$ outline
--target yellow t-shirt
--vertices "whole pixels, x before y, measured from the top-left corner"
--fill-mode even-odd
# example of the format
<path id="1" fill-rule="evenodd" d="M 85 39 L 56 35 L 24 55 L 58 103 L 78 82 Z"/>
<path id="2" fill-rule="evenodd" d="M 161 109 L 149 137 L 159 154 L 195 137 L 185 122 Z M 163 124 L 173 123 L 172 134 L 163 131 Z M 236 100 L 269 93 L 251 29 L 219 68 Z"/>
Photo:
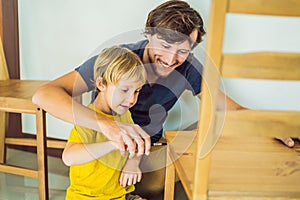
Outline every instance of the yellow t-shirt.
<path id="1" fill-rule="evenodd" d="M 121 171 L 129 155 L 122 157 L 119 150 L 115 150 L 96 160 L 80 165 L 70 167 L 70 185 L 67 191 L 66 199 L 74 200 L 93 199 L 98 200 L 121 199 L 125 199 L 125 195 L 130 192 L 134 191 L 134 185 L 123 187 L 119 184 L 119 179 Z M 78 126 L 74 126 L 71 132 L 69 137 L 68 142 L 83 143 L 92 143 L 105 141 L 109 140 L 102 133 L 94 131 L 90 129 Z M 114 120 L 129 123 L 133 123 L 130 112 L 128 111 L 122 115 L 118 115 L 114 116 L 105 114 L 91 104 L 87 107 L 101 114 Z"/>

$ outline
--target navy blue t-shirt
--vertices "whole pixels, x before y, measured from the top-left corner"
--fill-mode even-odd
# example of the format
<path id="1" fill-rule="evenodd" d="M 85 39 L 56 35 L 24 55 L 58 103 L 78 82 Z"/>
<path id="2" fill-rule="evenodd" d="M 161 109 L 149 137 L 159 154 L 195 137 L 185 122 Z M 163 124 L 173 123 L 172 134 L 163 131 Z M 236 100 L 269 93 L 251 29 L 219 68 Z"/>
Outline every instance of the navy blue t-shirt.
<path id="1" fill-rule="evenodd" d="M 186 61 L 180 66 L 175 69 L 171 74 L 166 77 L 162 77 L 157 80 L 156 83 L 151 86 L 147 83 L 143 86 L 139 94 L 137 102 L 130 110 L 132 114 L 133 121 L 144 129 L 151 137 L 151 142 L 156 142 L 160 139 L 162 135 L 163 123 L 165 122 L 168 112 L 174 105 L 185 89 L 190 90 L 195 95 L 199 95 L 201 88 L 202 70 L 203 68 L 200 62 L 190 53 Z M 94 80 L 94 64 L 97 56 L 94 56 L 75 69 L 80 73 L 80 74 L 88 86 L 89 90 L 94 90 L 94 85 L 92 80 Z M 120 45 L 134 51 L 142 60 L 145 47 L 148 41 L 144 40 L 133 44 Z"/>

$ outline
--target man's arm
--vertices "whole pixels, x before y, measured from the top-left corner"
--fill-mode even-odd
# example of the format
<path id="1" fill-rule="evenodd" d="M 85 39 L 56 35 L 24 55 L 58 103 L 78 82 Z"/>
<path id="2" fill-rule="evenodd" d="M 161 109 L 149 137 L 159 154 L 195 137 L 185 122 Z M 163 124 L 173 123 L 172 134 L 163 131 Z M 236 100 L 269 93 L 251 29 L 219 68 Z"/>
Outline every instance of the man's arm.
<path id="1" fill-rule="evenodd" d="M 218 97 L 219 99 L 217 103 L 217 109 L 224 110 L 235 110 L 248 109 L 240 105 L 233 100 L 222 92 L 223 91 L 219 91 L 219 97 Z M 201 93 L 198 96 L 200 100 L 201 98 Z"/>
<path id="2" fill-rule="evenodd" d="M 87 91 L 87 85 L 77 71 L 73 71 L 61 77 L 46 84 L 37 90 L 32 99 L 33 103 L 38 105 L 49 113 L 58 118 L 71 123 L 98 131 L 99 131 L 106 135 L 108 138 L 116 143 L 121 152 L 125 152 L 124 143 L 128 144 L 128 150 L 131 157 L 135 155 L 136 145 L 138 150 L 137 154 L 140 155 L 144 154 L 149 155 L 151 146 L 150 136 L 137 125 L 133 124 L 128 124 L 114 121 L 94 112 L 81 104 L 73 100 L 71 96 L 77 96 Z"/>
<path id="3" fill-rule="evenodd" d="M 225 111 L 226 110 L 237 110 L 246 109 L 246 108 L 240 105 L 229 97 L 230 96 L 225 95 L 221 90 L 219 93 L 219 97 L 220 101 L 218 101 L 217 108 L 221 109 L 223 108 L 224 110 L 224 105 L 226 105 Z"/>

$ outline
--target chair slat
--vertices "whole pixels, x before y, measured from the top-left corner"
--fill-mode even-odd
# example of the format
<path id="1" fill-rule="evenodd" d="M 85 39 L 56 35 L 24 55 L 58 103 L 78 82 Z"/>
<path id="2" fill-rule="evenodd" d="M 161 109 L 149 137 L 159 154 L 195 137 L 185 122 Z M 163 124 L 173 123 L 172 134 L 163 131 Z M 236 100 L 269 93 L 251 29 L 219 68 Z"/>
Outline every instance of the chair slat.
<path id="1" fill-rule="evenodd" d="M 288 16 L 297 17 L 295 16 L 300 16 L 300 1 L 298 0 L 268 0 L 270 1 L 264 0 L 233 0 L 229 0 L 228 12 L 235 13 L 251 14 L 264 15 Z"/>
<path id="2" fill-rule="evenodd" d="M 295 137 L 300 138 L 300 112 L 294 111 L 278 111 L 256 110 L 242 110 L 238 111 L 227 111 L 225 115 L 225 121 L 222 113 L 219 121 L 224 124 L 222 131 L 222 135 L 230 135 L 250 137 L 255 136 L 280 137 Z"/>
<path id="3" fill-rule="evenodd" d="M 256 53 L 225 54 L 223 55 L 222 64 L 222 70 L 221 72 L 224 77 L 237 78 L 251 78 L 262 79 L 285 80 L 300 80 L 300 53 L 290 53 L 268 52 L 254 52 Z"/>
<path id="4" fill-rule="evenodd" d="M 33 178 L 38 178 L 38 172 L 36 170 L 24 168 L 22 167 L 17 166 L 19 167 L 4 164 L 0 164 L 0 171 L 3 172 L 17 175 L 30 177 Z"/>

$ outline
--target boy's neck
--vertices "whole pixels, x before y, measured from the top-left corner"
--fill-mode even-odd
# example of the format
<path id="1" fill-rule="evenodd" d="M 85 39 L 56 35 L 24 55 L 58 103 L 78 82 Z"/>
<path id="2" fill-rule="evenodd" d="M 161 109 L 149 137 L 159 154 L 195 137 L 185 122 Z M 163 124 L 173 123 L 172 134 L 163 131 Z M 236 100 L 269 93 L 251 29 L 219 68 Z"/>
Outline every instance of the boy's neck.
<path id="1" fill-rule="evenodd" d="M 94 106 L 99 110 L 104 113 L 108 115 L 115 115 L 113 111 L 106 105 L 102 102 L 106 102 L 102 99 L 104 98 L 101 93 L 100 91 L 99 93 L 95 99 L 93 103 Z"/>

